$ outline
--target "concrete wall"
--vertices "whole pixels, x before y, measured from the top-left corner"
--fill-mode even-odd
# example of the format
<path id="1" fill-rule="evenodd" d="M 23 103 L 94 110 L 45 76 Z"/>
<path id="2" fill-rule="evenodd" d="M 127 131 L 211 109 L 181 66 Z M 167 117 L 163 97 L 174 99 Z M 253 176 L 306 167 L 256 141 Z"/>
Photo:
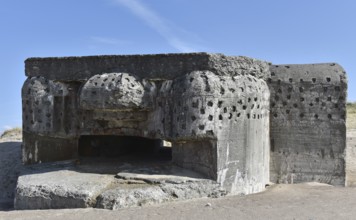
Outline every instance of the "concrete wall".
<path id="1" fill-rule="evenodd" d="M 26 80 L 22 88 L 23 122 L 23 134 L 22 159 L 25 164 L 53 161 L 58 160 L 64 160 L 77 158 L 77 136 L 79 127 L 77 101 L 77 94 L 80 84 L 71 82 L 65 83 L 48 80 L 42 77 L 31 77 Z"/>
<path id="2" fill-rule="evenodd" d="M 338 64 L 323 64 L 270 66 L 265 62 L 245 57 L 235 57 L 218 54 L 179 54 L 54 58 L 34 58 L 26 60 L 26 73 L 29 77 L 24 84 L 22 91 L 23 107 L 23 129 L 24 133 L 23 158 L 25 164 L 78 158 L 78 139 L 84 135 L 104 135 L 131 136 L 172 141 L 173 148 L 173 162 L 180 166 L 197 171 L 218 182 L 230 192 L 247 194 L 262 191 L 270 179 L 274 182 L 285 183 L 315 181 L 343 185 L 345 181 L 345 147 L 346 141 L 345 114 L 345 106 L 347 83 L 344 70 Z"/>
<path id="3" fill-rule="evenodd" d="M 170 132 L 170 136 L 173 143 L 173 161 L 182 166 L 203 172 L 220 183 L 231 192 L 247 194 L 262 191 L 269 180 L 269 90 L 265 81 L 250 75 L 244 76 L 219 76 L 209 71 L 196 71 L 173 81 L 168 88 L 172 91 L 173 97 L 167 97 L 167 106 L 172 106 L 165 115 L 164 121 L 170 121 L 172 128 L 163 130 Z M 200 143 L 205 143 L 203 147 Z"/>
<path id="4" fill-rule="evenodd" d="M 347 83 L 345 71 L 338 64 L 312 64 L 310 65 L 290 65 L 270 66 L 271 77 L 268 81 L 271 93 L 271 161 L 270 165 L 271 169 L 271 181 L 281 183 L 292 183 L 314 181 L 339 185 L 344 185 L 345 181 L 345 154 L 344 152 L 346 143 L 345 110 Z"/>
<path id="5" fill-rule="evenodd" d="M 269 179 L 269 90 L 264 79 L 269 76 L 269 67 L 266 62 L 244 57 L 238 57 L 202 53 L 200 54 L 187 54 L 132 56 L 112 56 L 57 58 L 34 58 L 26 60 L 26 72 L 29 77 L 24 84 L 22 92 L 23 102 L 23 122 L 24 132 L 23 159 L 26 164 L 78 158 L 78 141 L 82 135 L 106 135 L 129 136 L 168 140 L 173 144 L 173 163 L 197 171 L 218 182 L 230 192 L 247 194 L 262 191 Z"/>

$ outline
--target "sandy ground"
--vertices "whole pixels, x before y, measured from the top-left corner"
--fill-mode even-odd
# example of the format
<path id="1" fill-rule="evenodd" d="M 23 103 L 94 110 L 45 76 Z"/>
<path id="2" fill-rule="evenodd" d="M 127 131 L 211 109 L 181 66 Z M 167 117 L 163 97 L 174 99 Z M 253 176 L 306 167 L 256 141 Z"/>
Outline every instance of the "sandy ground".
<path id="1" fill-rule="evenodd" d="M 335 187 L 316 183 L 304 183 L 306 184 L 283 185 L 275 185 L 271 187 L 266 191 L 262 193 L 245 196 L 233 196 L 216 199 L 201 199 L 182 202 L 168 203 L 157 206 L 131 208 L 115 211 L 94 209 L 43 210 L 25 211 L 6 211 L 0 212 L 0 219 L 96 219 L 185 219 L 278 219 L 305 219 L 309 220 L 313 219 L 355 219 L 356 213 L 356 188 Z"/>
<path id="2" fill-rule="evenodd" d="M 356 187 L 356 129 L 349 129 L 347 133 L 347 142 L 346 161 L 346 186 L 349 186 Z"/>
<path id="3" fill-rule="evenodd" d="M 310 183 L 287 185 L 283 184 L 270 186 L 265 192 L 246 196 L 232 196 L 216 199 L 200 199 L 181 202 L 175 202 L 145 207 L 123 209 L 116 211 L 93 209 L 37 210 L 21 211 L 11 210 L 11 196 L 16 183 L 16 176 L 22 169 L 20 158 L 21 155 L 20 150 L 21 142 L 10 140 L 2 140 L 0 143 L 0 185 L 2 189 L 0 192 L 0 219 L 93 219 L 97 220 L 102 219 L 207 219 L 303 219 L 311 220 L 320 219 L 356 219 L 356 188 L 352 187 L 336 187 L 324 184 L 314 183 Z M 354 143 L 349 140 L 356 140 L 356 132 L 353 131 L 348 133 L 348 144 L 353 143 L 350 146 L 355 148 Z"/>

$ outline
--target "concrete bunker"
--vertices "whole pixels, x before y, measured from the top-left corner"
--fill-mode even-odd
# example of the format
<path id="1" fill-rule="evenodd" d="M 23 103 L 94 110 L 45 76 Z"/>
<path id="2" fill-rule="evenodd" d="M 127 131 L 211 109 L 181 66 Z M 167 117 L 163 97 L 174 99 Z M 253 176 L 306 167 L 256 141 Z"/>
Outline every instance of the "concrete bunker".
<path id="1" fill-rule="evenodd" d="M 345 120 L 346 75 L 340 66 L 333 64 L 275 66 L 263 61 L 245 57 L 225 56 L 221 54 L 191 53 L 181 54 L 77 57 L 55 58 L 31 58 L 26 61 L 26 73 L 28 77 L 22 89 L 23 111 L 23 162 L 27 164 L 73 159 L 87 154 L 101 155 L 103 150 L 95 150 L 95 141 L 104 143 L 111 139 L 115 142 L 123 137 L 134 137 L 133 142 L 156 145 L 155 140 L 167 140 L 172 142 L 172 164 L 198 172 L 215 181 L 228 192 L 249 194 L 262 191 L 270 180 L 277 182 L 284 182 L 296 175 L 294 182 L 317 181 L 343 185 L 345 173 L 343 153 L 346 139 Z M 309 164 L 322 164 L 310 168 Z M 107 153 L 114 152 L 109 148 Z"/>

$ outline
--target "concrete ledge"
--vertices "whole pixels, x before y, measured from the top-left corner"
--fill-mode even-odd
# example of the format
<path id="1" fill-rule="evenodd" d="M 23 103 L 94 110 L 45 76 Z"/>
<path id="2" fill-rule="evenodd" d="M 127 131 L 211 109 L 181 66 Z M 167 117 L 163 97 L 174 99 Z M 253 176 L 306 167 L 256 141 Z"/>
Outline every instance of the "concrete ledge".
<path id="1" fill-rule="evenodd" d="M 92 161 L 82 165 L 71 163 L 51 163 L 34 165 L 30 171 L 20 176 L 17 183 L 14 206 L 15 209 L 49 209 L 72 208 L 83 208 L 92 207 L 108 209 L 116 209 L 154 204 L 166 202 L 206 197 L 219 197 L 227 194 L 216 181 L 201 178 L 199 174 L 168 164 L 159 167 L 151 165 L 142 167 L 138 166 L 132 166 L 128 164 L 120 165 L 115 163 L 103 165 Z M 114 169 L 118 170 L 127 171 L 117 175 L 109 174 L 108 170 Z M 88 172 L 96 172 L 102 174 L 94 174 Z"/>
<path id="2" fill-rule="evenodd" d="M 59 171 L 54 171 L 36 174 L 24 175 L 19 177 L 17 185 L 14 205 L 15 209 L 47 209 L 70 208 L 81 208 L 92 207 L 96 202 L 97 195 L 99 194 L 114 181 L 114 177 L 107 175 L 85 173 L 79 173 L 75 171 L 67 170 L 61 170 Z"/>
<path id="3" fill-rule="evenodd" d="M 38 76 L 42 76 L 49 80 L 72 81 L 80 81 L 87 80 L 91 77 L 97 74 L 116 72 L 121 72 L 130 73 L 140 77 L 152 79 L 172 79 L 196 70 L 210 70 L 215 72 L 219 75 L 234 74 L 249 74 L 262 76 L 261 72 L 268 73 L 268 63 L 247 57 L 242 57 L 226 56 L 222 54 L 196 53 L 186 53 L 184 54 L 165 54 L 143 55 L 118 55 L 96 56 L 70 57 L 34 58 L 30 58 L 25 61 L 25 66 L 26 76 L 31 77 Z"/>

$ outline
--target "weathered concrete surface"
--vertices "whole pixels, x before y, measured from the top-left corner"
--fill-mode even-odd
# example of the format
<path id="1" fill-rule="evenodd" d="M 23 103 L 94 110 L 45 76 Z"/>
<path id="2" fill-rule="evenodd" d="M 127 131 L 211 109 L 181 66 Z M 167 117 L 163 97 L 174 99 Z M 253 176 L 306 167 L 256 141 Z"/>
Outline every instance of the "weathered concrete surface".
<path id="1" fill-rule="evenodd" d="M 226 56 L 222 54 L 196 53 L 189 53 L 185 54 L 165 54 L 143 55 L 124 55 L 102 56 L 71 57 L 47 58 L 30 58 L 25 61 L 25 68 L 26 76 L 30 77 L 41 76 L 50 80 L 71 81 L 84 81 L 97 74 L 118 72 L 131 73 L 141 78 L 145 78 L 157 80 L 164 79 L 170 80 L 190 72 L 198 70 L 209 70 L 215 72 L 219 75 L 236 75 L 252 74 L 258 77 L 264 77 L 268 71 L 268 65 L 266 62 L 241 56 L 237 57 L 230 56 Z"/>
<path id="2" fill-rule="evenodd" d="M 54 161 L 58 161 L 78 158 L 78 141 L 75 139 L 48 136 L 38 135 L 24 131 L 23 132 L 22 157 L 24 163 L 26 164 L 48 162 Z"/>
<path id="3" fill-rule="evenodd" d="M 140 152 L 149 157 L 159 150 L 157 143 L 163 140 L 172 142 L 172 162 L 178 166 L 198 172 L 208 179 L 216 181 L 227 191 L 238 194 L 247 194 L 261 192 L 270 179 L 274 182 L 297 182 L 316 181 L 338 185 L 345 184 L 345 156 L 344 152 L 346 143 L 345 106 L 347 83 L 345 71 L 337 64 L 286 65 L 280 66 L 246 57 L 225 56 L 221 54 L 193 53 L 179 54 L 79 57 L 51 58 L 31 58 L 26 61 L 26 73 L 28 77 L 22 89 L 23 105 L 23 122 L 24 134 L 23 157 L 26 164 L 79 158 L 81 156 L 103 156 L 102 154 L 121 156 L 129 152 Z"/>
<path id="4" fill-rule="evenodd" d="M 131 181 L 138 181 L 136 182 L 132 182 L 130 185 L 122 184 L 112 189 L 106 191 L 99 196 L 96 207 L 99 208 L 112 209 L 114 210 L 129 207 L 149 205 L 172 201 L 186 200 L 190 199 L 208 197 L 212 197 L 216 198 L 226 195 L 227 191 L 222 188 L 217 182 L 205 179 L 198 173 L 194 172 L 174 166 L 170 166 L 169 165 L 153 169 L 149 167 L 135 168 L 126 169 L 116 175 L 117 178 L 130 182 Z M 138 184 L 142 181 L 150 184 Z"/>
<path id="5" fill-rule="evenodd" d="M 135 188 L 131 187 L 128 189 L 116 188 L 105 192 L 98 197 L 98 203 L 96 208 L 101 208 L 115 210 L 123 208 L 157 204 L 169 201 L 170 200 L 170 196 L 164 193 L 159 186 L 138 186 Z"/>
<path id="6" fill-rule="evenodd" d="M 253 193 L 262 191 L 269 180 L 269 128 L 269 94 L 269 90 L 265 80 L 269 75 L 269 63 L 245 57 L 225 56 L 221 54 L 194 53 L 186 54 L 81 57 L 63 58 L 34 58 L 26 60 L 26 72 L 29 77 L 22 88 L 24 134 L 23 157 L 26 164 L 77 158 L 81 152 L 87 152 L 84 148 L 96 150 L 102 142 L 100 135 L 143 138 L 152 139 L 172 141 L 172 161 L 179 166 L 199 172 L 207 178 L 217 181 L 226 189 L 232 193 Z M 107 144 L 111 146 L 125 147 L 125 140 Z M 128 148 L 135 148 L 132 143 Z"/>
<path id="7" fill-rule="evenodd" d="M 267 85 L 263 80 L 250 76 L 221 77 L 207 71 L 197 71 L 175 80 L 169 86 L 163 87 L 172 92 L 172 96 L 168 96 L 166 106 L 173 106 L 173 115 L 174 125 L 171 130 L 172 142 L 172 160 L 180 166 L 200 172 L 217 181 L 233 193 L 251 193 L 258 192 L 264 189 L 264 185 L 269 182 L 269 130 L 264 128 L 269 127 L 269 93 Z M 170 114 L 164 114 L 165 129 L 170 122 L 171 118 Z M 174 94 L 182 94 L 175 97 Z"/>
<path id="8" fill-rule="evenodd" d="M 288 65 L 271 66 L 271 78 L 268 80 L 271 93 L 271 181 L 279 183 L 292 183 L 314 181 L 338 185 L 345 185 L 345 156 L 346 136 L 345 115 L 347 83 L 346 75 L 342 67 L 333 63 L 328 64 Z"/>
<path id="9" fill-rule="evenodd" d="M 14 205 L 15 209 L 47 209 L 70 208 L 83 208 L 92 207 L 110 209 L 115 209 L 156 204 L 165 202 L 183 200 L 206 197 L 218 197 L 228 194 L 217 182 L 201 178 L 199 174 L 173 166 L 169 163 L 161 166 L 150 166 L 142 167 L 134 165 L 124 164 L 123 166 L 111 165 L 116 167 L 116 170 L 124 169 L 117 175 L 109 174 L 106 173 L 113 168 L 109 166 L 101 166 L 93 161 L 87 160 L 83 165 L 70 162 L 66 163 L 44 164 L 34 166 L 30 173 L 20 175 L 17 182 L 16 193 Z M 99 174 L 89 173 L 94 168 Z"/>
<path id="10" fill-rule="evenodd" d="M 346 186 L 350 186 L 355 187 L 356 185 L 356 129 L 352 129 L 354 130 L 348 130 L 347 135 L 347 139 L 346 158 Z"/>
<path id="11" fill-rule="evenodd" d="M 156 185 L 144 186 L 130 187 L 126 189 L 119 186 L 114 189 L 106 191 L 99 196 L 96 208 L 102 208 L 114 210 L 124 208 L 130 207 L 143 206 L 175 201 L 199 198 L 214 197 L 214 198 L 226 195 L 226 191 L 222 190 L 219 184 L 215 182 L 207 180 L 201 181 L 188 181 L 181 183 L 163 183 Z"/>
<path id="12" fill-rule="evenodd" d="M 14 205 L 15 209 L 32 209 L 79 208 L 93 207 L 96 202 L 96 197 L 114 182 L 114 178 L 109 175 L 105 175 L 85 173 L 77 173 L 76 171 L 68 170 L 62 170 L 45 172 L 41 173 L 22 175 L 18 178 Z"/>
<path id="13" fill-rule="evenodd" d="M 151 164 L 142 160 L 134 161 L 129 158 L 122 160 L 103 158 L 83 159 L 79 161 L 70 161 L 24 166 L 21 162 L 21 142 L 3 142 L 0 138 L 0 210 L 6 210 L 14 208 L 15 192 L 16 194 L 15 209 L 33 209 L 91 207 L 113 208 L 139 206 L 153 204 L 159 202 L 183 200 L 192 198 L 211 197 L 217 197 L 227 194 L 216 182 L 204 179 L 199 173 L 177 167 L 168 162 L 162 162 L 158 165 L 156 159 Z M 137 197 L 136 194 L 145 188 L 149 197 Z M 121 205 L 115 204 L 123 198 L 131 199 L 130 202 Z M 157 189 L 162 192 L 161 197 L 156 199 Z M 96 202 L 99 194 L 103 194 L 100 198 L 102 202 Z M 112 194 L 108 192 L 116 192 L 120 191 L 124 194 Z"/>
<path id="14" fill-rule="evenodd" d="M 143 166 L 135 166 L 127 163 L 120 167 L 121 171 L 116 174 L 116 178 L 127 180 L 137 180 L 155 184 L 160 183 L 183 183 L 191 181 L 201 181 L 206 178 L 203 177 L 205 176 L 195 172 L 187 169 L 183 169 L 172 164 L 168 162 L 160 164 L 155 163 L 154 168 L 147 164 Z"/>
<path id="15" fill-rule="evenodd" d="M 262 193 L 245 196 L 232 196 L 216 199 L 204 199 L 179 202 L 172 202 L 165 204 L 134 208 L 121 209 L 118 211 L 111 211 L 100 209 L 82 209 L 17 211 L 12 211 L 0 212 L 0 219 L 77 219 L 82 218 L 89 219 L 112 218 L 127 218 L 140 219 L 145 218 L 166 219 L 195 218 L 214 219 L 218 218 L 233 219 L 240 217 L 244 219 L 256 219 L 261 218 L 284 219 L 287 217 L 294 218 L 319 219 L 352 219 L 355 214 L 356 197 L 354 188 L 334 187 L 325 187 L 319 184 L 287 184 L 289 185 L 280 184 L 273 187 Z M 21 164 L 21 142 L 12 143 L 10 142 L 0 143 L 0 176 L 7 176 L 6 182 L 12 176 L 17 180 L 17 173 L 24 167 Z M 105 172 L 115 175 L 118 165 L 108 166 L 109 162 L 107 159 L 105 163 L 86 164 L 83 162 L 80 172 L 92 172 L 101 173 L 106 166 Z M 13 195 L 7 198 L 7 202 L 0 202 L 0 210 L 12 210 L 14 196 Z M 10 188 L 6 185 L 0 185 L 0 192 L 10 191 L 14 192 L 16 186 L 14 182 Z M 16 169 L 8 164 L 18 164 Z M 0 184 L 5 183 L 0 180 Z M 302 208 L 303 212 L 299 212 Z"/>
<path id="16" fill-rule="evenodd" d="M 92 77 L 84 84 L 79 98 L 80 100 L 80 109 L 93 110 L 99 109 L 106 110 L 150 110 L 154 109 L 154 103 L 157 90 L 155 83 L 145 80 L 141 80 L 138 78 L 126 73 L 112 73 L 108 74 L 96 75 Z"/>

